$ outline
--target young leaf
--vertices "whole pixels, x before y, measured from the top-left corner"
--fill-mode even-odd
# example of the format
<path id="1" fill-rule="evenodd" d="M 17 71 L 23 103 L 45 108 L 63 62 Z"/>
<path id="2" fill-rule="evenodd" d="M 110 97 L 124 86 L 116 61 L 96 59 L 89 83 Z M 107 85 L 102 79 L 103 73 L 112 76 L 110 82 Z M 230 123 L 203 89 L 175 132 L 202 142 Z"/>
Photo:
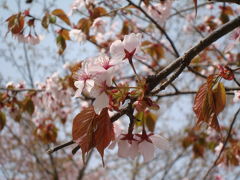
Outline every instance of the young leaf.
<path id="1" fill-rule="evenodd" d="M 88 107 L 90 108 L 86 108 L 82 111 L 73 119 L 72 132 L 72 136 L 74 141 L 78 143 L 81 148 L 83 155 L 83 157 L 85 153 L 90 152 L 88 151 L 94 147 L 95 147 L 94 137 L 93 134 L 95 129 L 96 131 L 95 123 L 96 122 L 94 122 L 97 116 L 97 115 L 95 112 L 93 107 Z"/>
<path id="2" fill-rule="evenodd" d="M 61 19 L 62 20 L 67 24 L 70 26 L 71 26 L 71 23 L 68 17 L 62 9 L 56 9 L 52 11 L 52 15 L 54 15 Z"/>
<path id="3" fill-rule="evenodd" d="M 213 88 L 213 94 L 215 105 L 215 110 L 216 114 L 218 114 L 222 111 L 223 111 L 224 108 L 226 103 L 226 94 L 224 86 L 222 83 L 218 82 Z"/>
<path id="4" fill-rule="evenodd" d="M 83 30 L 81 31 L 84 32 L 87 36 L 89 34 L 90 28 L 92 24 L 91 20 L 89 19 L 83 18 L 79 20 L 77 24 L 77 29 Z"/>
<path id="5" fill-rule="evenodd" d="M 214 80 L 215 80 L 213 75 L 211 75 L 210 77 L 209 75 L 207 82 L 202 85 L 199 89 L 197 93 L 194 101 L 194 105 L 193 109 L 198 119 L 197 121 L 197 125 L 199 125 L 203 122 L 205 122 L 211 127 L 217 130 L 218 132 L 220 129 L 219 124 L 217 118 L 218 113 L 219 115 L 219 110 L 220 110 L 224 109 L 221 107 L 224 105 L 216 105 L 217 102 L 221 100 L 215 100 L 218 98 L 215 98 L 213 90 Z M 221 87 L 219 87 L 216 94 L 220 93 L 224 90 L 221 90 Z"/>
<path id="6" fill-rule="evenodd" d="M 73 121 L 72 132 L 72 136 L 74 141 L 78 143 L 82 151 L 83 157 L 85 156 L 85 153 L 89 152 L 92 148 L 96 147 L 99 153 L 101 154 L 101 155 L 103 159 L 104 153 L 104 149 L 109 145 L 112 140 L 114 140 L 114 135 L 113 126 L 108 113 L 108 109 L 107 108 L 103 109 L 99 116 L 96 114 L 93 107 L 89 107 L 87 108 L 86 108 L 75 117 Z"/>
<path id="7" fill-rule="evenodd" d="M 57 46 L 58 48 L 58 52 L 60 55 L 63 54 L 64 51 L 66 47 L 66 42 L 63 36 L 59 35 L 56 39 Z"/>
<path id="8" fill-rule="evenodd" d="M 6 20 L 8 23 L 8 30 L 12 32 L 13 34 L 17 34 L 21 32 L 24 26 L 24 16 L 20 15 L 22 14 L 21 13 L 13 15 Z"/>
<path id="9" fill-rule="evenodd" d="M 147 128 L 150 130 L 148 131 L 154 132 L 155 127 L 157 119 L 157 115 L 152 113 L 149 111 L 145 113 L 145 116 L 146 120 L 145 120 Z"/>
<path id="10" fill-rule="evenodd" d="M 64 29 L 61 29 L 59 33 L 65 40 L 70 40 L 69 31 Z"/>
<path id="11" fill-rule="evenodd" d="M 94 134 L 96 144 L 96 148 L 101 155 L 103 159 L 104 153 L 104 149 L 109 145 L 111 141 L 115 139 L 114 136 L 113 125 L 111 121 L 108 113 L 108 109 L 106 108 L 104 108 L 99 116 L 98 115 L 96 120 L 97 128 L 97 129 Z"/>
<path id="12" fill-rule="evenodd" d="M 48 28 L 50 21 L 50 16 L 47 12 L 42 19 L 41 24 L 45 29 L 49 29 Z"/>
<path id="13" fill-rule="evenodd" d="M 93 19 L 95 19 L 108 13 L 107 12 L 103 7 L 96 7 L 95 9 L 94 7 L 93 13 L 91 17 Z"/>
<path id="14" fill-rule="evenodd" d="M 27 97 L 23 102 L 23 110 L 26 111 L 31 115 L 33 114 L 34 110 L 34 106 L 33 102 L 31 98 Z"/>

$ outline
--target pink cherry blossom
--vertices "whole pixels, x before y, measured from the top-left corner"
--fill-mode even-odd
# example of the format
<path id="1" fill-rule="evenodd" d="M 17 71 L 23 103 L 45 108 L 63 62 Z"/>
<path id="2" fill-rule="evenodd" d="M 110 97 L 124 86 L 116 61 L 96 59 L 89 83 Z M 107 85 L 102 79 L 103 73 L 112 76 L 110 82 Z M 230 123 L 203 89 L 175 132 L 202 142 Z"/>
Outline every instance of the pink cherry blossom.
<path id="1" fill-rule="evenodd" d="M 115 145 L 116 147 L 117 142 L 119 142 L 122 136 L 121 137 L 122 131 L 123 127 L 122 129 L 122 123 L 121 125 L 120 121 L 115 121 L 113 124 L 115 137 L 115 141 L 112 142 L 108 148 L 110 149 L 114 149 Z"/>
<path id="2" fill-rule="evenodd" d="M 93 63 L 92 59 L 88 59 L 83 62 L 82 67 L 78 72 L 74 74 L 74 77 L 77 81 L 74 82 L 75 87 L 78 88 L 75 94 L 75 97 L 79 97 L 81 94 L 84 88 L 86 88 L 87 91 L 90 92 L 92 87 L 94 86 L 94 82 L 93 78 L 95 75 L 95 74 L 89 71 L 93 65 Z"/>
<path id="3" fill-rule="evenodd" d="M 109 98 L 107 93 L 107 89 L 111 86 L 112 82 L 112 72 L 113 71 L 110 70 L 106 71 L 97 75 L 94 79 L 94 84 L 91 89 L 90 94 L 91 96 L 95 98 L 95 100 L 93 104 L 95 112 L 98 114 L 100 114 L 103 108 L 107 107 L 109 104 Z"/>
<path id="4" fill-rule="evenodd" d="M 72 29 L 69 33 L 70 38 L 74 41 L 76 41 L 80 43 L 87 41 L 86 40 L 86 36 L 81 30 L 77 29 Z"/>
<path id="5" fill-rule="evenodd" d="M 35 35 L 35 36 L 31 34 L 27 35 L 21 34 L 20 34 L 16 35 L 16 36 L 19 42 L 28 43 L 34 45 L 36 45 L 40 43 L 40 42 L 43 38 L 41 36 Z"/>
<path id="6" fill-rule="evenodd" d="M 106 22 L 100 17 L 98 18 L 96 18 L 93 23 L 91 27 L 95 33 L 99 33 L 104 34 L 105 32 L 105 28 L 104 28 L 106 24 Z"/>
<path id="7" fill-rule="evenodd" d="M 133 159 L 138 155 L 138 143 L 136 141 L 132 140 L 133 141 L 127 140 L 120 140 L 118 143 L 118 156 L 121 157 L 125 158 L 129 157 Z"/>
<path id="8" fill-rule="evenodd" d="M 144 161 L 145 162 L 151 161 L 154 157 L 154 152 L 156 148 L 167 150 L 169 149 L 169 145 L 168 140 L 159 135 L 152 134 L 147 135 L 145 131 L 144 130 L 142 134 L 136 134 L 134 135 L 130 133 L 126 134 L 122 134 L 118 136 L 115 140 L 118 144 L 118 154 L 120 157 L 127 158 L 129 157 L 133 159 L 134 158 L 139 154 L 143 155 Z M 115 143 L 110 146 L 111 150 L 114 147 Z"/>
<path id="9" fill-rule="evenodd" d="M 71 6 L 71 11 L 69 12 L 69 16 L 71 16 L 72 15 L 74 11 L 80 10 L 85 7 L 85 6 L 91 4 L 89 3 L 93 3 L 96 1 L 94 0 L 74 0 L 74 1 Z"/>
<path id="10" fill-rule="evenodd" d="M 142 135 L 141 135 L 137 137 L 141 137 L 140 138 L 139 142 L 140 141 L 138 150 L 141 155 L 142 153 L 144 160 L 144 162 L 148 162 L 152 160 L 154 158 L 154 154 L 155 148 L 161 149 L 164 150 L 168 150 L 169 146 L 168 140 L 159 135 L 155 135 L 151 133 L 151 134 L 148 135 L 143 131 Z"/>
<path id="11" fill-rule="evenodd" d="M 110 54 L 111 54 L 113 59 L 123 60 L 126 59 L 132 59 L 132 57 L 138 58 L 137 54 L 140 50 L 141 42 L 141 37 L 142 35 L 140 33 L 136 34 L 134 33 L 132 33 L 128 35 L 125 35 L 123 41 L 119 40 L 114 41 L 111 45 L 110 48 Z"/>
<path id="12" fill-rule="evenodd" d="M 147 11 L 153 19 L 159 23 L 160 24 L 164 23 L 169 16 L 171 11 L 172 3 L 172 1 L 171 0 L 167 0 L 162 3 L 155 4 L 153 5 L 149 5 L 147 9 Z"/>
<path id="13" fill-rule="evenodd" d="M 122 61 L 117 60 L 119 59 L 110 59 L 107 55 L 103 54 L 94 58 L 94 66 L 92 66 L 90 71 L 98 73 L 102 71 L 105 71 L 111 68 L 112 68 L 122 62 Z"/>
<path id="14" fill-rule="evenodd" d="M 234 95 L 233 102 L 235 103 L 240 102 L 240 90 L 238 91 L 234 91 Z"/>

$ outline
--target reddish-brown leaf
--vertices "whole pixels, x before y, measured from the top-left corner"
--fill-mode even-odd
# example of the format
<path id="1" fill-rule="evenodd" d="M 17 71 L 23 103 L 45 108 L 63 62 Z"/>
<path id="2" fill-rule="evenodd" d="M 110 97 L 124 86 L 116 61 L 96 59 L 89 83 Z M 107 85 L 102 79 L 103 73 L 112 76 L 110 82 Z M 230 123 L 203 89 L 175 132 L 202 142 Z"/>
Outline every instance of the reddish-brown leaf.
<path id="1" fill-rule="evenodd" d="M 6 20 L 8 23 L 8 30 L 12 32 L 13 34 L 17 34 L 21 32 L 24 26 L 24 16 L 20 15 L 22 14 L 21 13 L 13 15 Z"/>
<path id="2" fill-rule="evenodd" d="M 214 80 L 215 79 L 213 75 L 211 75 L 210 77 L 209 75 L 207 82 L 202 85 L 199 89 L 197 93 L 195 98 L 194 105 L 193 109 L 198 119 L 197 121 L 197 125 L 199 125 L 203 122 L 207 123 L 209 126 L 219 131 L 220 129 L 219 124 L 217 118 L 218 113 L 219 115 L 220 110 L 222 111 L 224 107 L 223 104 L 225 103 L 223 103 L 220 105 L 215 105 L 219 102 L 223 100 L 218 100 L 216 99 L 221 98 L 213 94 L 222 94 L 223 92 L 222 87 L 216 89 L 218 89 L 217 92 L 213 92 Z"/>
<path id="3" fill-rule="evenodd" d="M 88 152 L 93 148 L 96 147 L 99 153 L 100 153 L 102 157 L 103 159 L 104 153 L 104 149 L 109 145 L 112 140 L 114 140 L 114 135 L 113 126 L 108 113 L 108 109 L 107 108 L 103 109 L 99 116 L 96 114 L 93 107 L 90 107 L 85 109 L 75 117 L 73 121 L 72 132 L 72 136 L 74 141 L 78 143 L 82 151 L 83 155 Z"/>
<path id="4" fill-rule="evenodd" d="M 94 8 L 91 18 L 94 19 L 99 18 L 97 17 L 103 16 L 107 14 L 107 11 L 102 7 L 98 7 Z"/>
<path id="5" fill-rule="evenodd" d="M 83 154 L 84 154 L 94 147 L 95 145 L 93 133 L 94 133 L 95 126 L 95 122 L 97 115 L 94 110 L 93 107 L 88 107 L 90 108 L 86 108 L 82 111 L 75 117 L 73 121 L 72 132 L 72 136 L 74 141 L 78 143 L 81 148 Z"/>
<path id="6" fill-rule="evenodd" d="M 71 26 L 71 23 L 68 17 L 62 9 L 56 9 L 52 11 L 52 15 L 54 15 L 61 19 L 62 20 L 67 24 L 70 26 Z"/>
<path id="7" fill-rule="evenodd" d="M 218 83 L 214 85 L 213 90 L 213 94 L 215 105 L 215 110 L 216 114 L 218 114 L 223 111 L 224 108 L 226 103 L 226 94 L 224 86 L 222 83 L 218 82 Z"/>
<path id="8" fill-rule="evenodd" d="M 61 29 L 59 33 L 65 40 L 70 40 L 69 31 L 65 29 Z"/>
<path id="9" fill-rule="evenodd" d="M 114 136 L 113 125 L 111 121 L 108 113 L 108 109 L 106 107 L 96 119 L 97 128 L 94 134 L 96 144 L 96 148 L 101 155 L 103 159 L 104 153 L 104 149 L 109 145 L 112 140 L 114 140 Z"/>
<path id="10" fill-rule="evenodd" d="M 79 20 L 77 24 L 77 29 L 83 30 L 81 31 L 84 32 L 87 36 L 89 34 L 90 28 L 92 24 L 91 20 L 86 18 L 83 18 Z"/>

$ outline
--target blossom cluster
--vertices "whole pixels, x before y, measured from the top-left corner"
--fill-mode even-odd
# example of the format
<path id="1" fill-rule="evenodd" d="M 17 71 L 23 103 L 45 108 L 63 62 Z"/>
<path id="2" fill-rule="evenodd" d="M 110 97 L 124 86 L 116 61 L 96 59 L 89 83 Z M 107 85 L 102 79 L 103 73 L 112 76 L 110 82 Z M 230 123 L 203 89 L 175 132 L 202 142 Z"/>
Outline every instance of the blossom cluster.
<path id="1" fill-rule="evenodd" d="M 63 121 L 64 122 L 66 121 L 68 114 L 72 112 L 72 108 L 71 97 L 73 93 L 68 87 L 68 89 L 63 87 L 63 85 L 60 80 L 61 80 L 58 74 L 54 73 L 53 75 L 46 80 L 46 82 L 38 84 L 38 88 L 44 91 L 40 92 L 39 92 L 34 96 L 32 98 L 34 104 L 35 110 L 33 116 L 33 121 L 37 126 L 41 124 L 47 124 L 52 122 L 58 119 Z"/>
<path id="2" fill-rule="evenodd" d="M 138 58 L 137 54 L 140 50 L 141 40 L 141 34 L 136 34 L 132 33 L 124 37 L 123 41 L 119 40 L 114 41 L 110 47 L 110 53 L 111 57 L 107 56 L 106 54 L 102 54 L 96 57 L 91 58 L 87 59 L 82 63 L 82 68 L 73 76 L 76 80 L 74 84 L 78 89 L 76 92 L 75 97 L 79 97 L 83 91 L 87 93 L 92 97 L 96 99 L 93 104 L 95 112 L 99 115 L 103 108 L 108 107 L 109 103 L 109 91 L 112 85 L 112 80 L 117 70 L 124 59 L 132 60 L 133 57 Z"/>
<path id="3" fill-rule="evenodd" d="M 116 122 L 114 125 L 115 130 L 115 134 L 117 137 L 115 141 L 108 147 L 112 150 L 115 146 L 117 142 L 118 146 L 118 153 L 119 157 L 135 159 L 134 158 L 141 154 L 143 157 L 145 162 L 151 161 L 154 157 L 154 152 L 156 148 L 164 150 L 169 150 L 169 143 L 167 139 L 157 134 L 149 133 L 148 135 L 144 129 L 141 134 L 136 134 L 128 133 L 126 134 L 122 133 L 122 131 L 120 127 Z"/>

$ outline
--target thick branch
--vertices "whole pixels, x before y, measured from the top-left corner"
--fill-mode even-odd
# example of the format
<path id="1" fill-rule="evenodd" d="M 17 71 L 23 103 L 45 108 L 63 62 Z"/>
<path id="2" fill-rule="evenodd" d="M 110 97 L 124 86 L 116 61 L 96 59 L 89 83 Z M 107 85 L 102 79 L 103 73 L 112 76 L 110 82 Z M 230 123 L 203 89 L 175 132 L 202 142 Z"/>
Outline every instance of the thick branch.
<path id="1" fill-rule="evenodd" d="M 149 85 L 149 92 L 153 89 L 164 79 L 182 65 L 186 66 L 185 67 L 189 65 L 192 59 L 203 50 L 214 42 L 222 37 L 236 28 L 240 26 L 240 16 L 237 17 L 231 21 L 225 24 L 221 27 L 211 33 L 205 38 L 200 41 L 200 42 L 190 49 L 182 56 L 176 59 L 176 61 L 175 61 L 170 64 L 165 68 L 157 75 L 148 77 L 148 79 L 147 81 Z M 178 74 L 180 74 L 179 71 Z"/>
<path id="2" fill-rule="evenodd" d="M 231 3 L 235 3 L 240 5 L 240 1 L 238 0 L 209 0 L 209 2 L 222 2 Z"/>

